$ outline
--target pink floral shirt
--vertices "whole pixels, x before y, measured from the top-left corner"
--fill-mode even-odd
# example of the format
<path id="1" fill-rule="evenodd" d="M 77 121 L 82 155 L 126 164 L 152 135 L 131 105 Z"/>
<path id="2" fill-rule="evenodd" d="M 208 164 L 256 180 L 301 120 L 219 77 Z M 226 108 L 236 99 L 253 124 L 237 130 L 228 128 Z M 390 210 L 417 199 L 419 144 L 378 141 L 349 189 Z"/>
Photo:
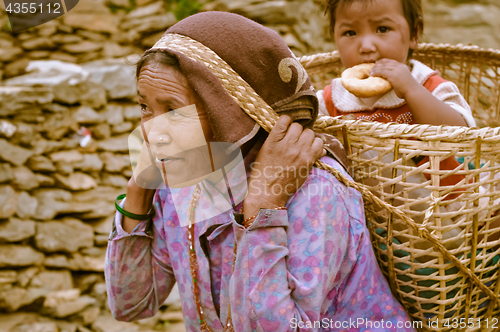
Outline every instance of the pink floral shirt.
<path id="1" fill-rule="evenodd" d="M 272 210 L 262 209 L 252 225 L 246 229 L 235 221 L 235 212 L 231 210 L 194 225 L 198 271 L 198 285 L 204 317 L 212 331 L 222 331 L 228 316 L 229 303 L 235 331 L 412 331 L 410 318 L 392 294 L 377 264 L 366 227 L 362 197 L 356 190 L 344 186 L 326 171 L 314 168 L 303 186 L 289 199 L 286 210 Z M 130 235 L 121 228 L 121 214 L 115 217 L 116 229 L 108 245 L 105 270 L 110 308 L 116 319 L 126 321 L 141 319 L 154 315 L 177 281 L 181 296 L 183 313 L 187 331 L 200 332 L 200 321 L 193 295 L 186 228 L 181 226 L 173 202 L 185 199 L 188 206 L 195 186 L 177 190 L 165 188 L 157 190 L 154 200 L 156 215 L 153 220 L 152 231 L 148 231 L 148 222 L 142 221 Z M 338 163 L 328 156 L 321 159 L 349 176 Z M 198 209 L 210 209 L 211 205 L 199 199 Z M 233 274 L 233 252 L 236 239 L 237 251 Z"/>

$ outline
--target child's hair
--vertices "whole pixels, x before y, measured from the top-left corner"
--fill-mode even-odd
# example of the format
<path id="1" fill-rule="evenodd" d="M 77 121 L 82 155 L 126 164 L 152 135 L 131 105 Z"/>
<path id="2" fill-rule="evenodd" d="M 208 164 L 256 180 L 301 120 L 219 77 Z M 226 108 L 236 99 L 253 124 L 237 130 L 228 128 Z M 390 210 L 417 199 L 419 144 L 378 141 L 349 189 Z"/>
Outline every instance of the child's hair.
<path id="1" fill-rule="evenodd" d="M 402 5 L 405 18 L 410 28 L 410 38 L 418 37 L 423 31 L 423 17 L 422 4 L 421 0 L 401 0 Z M 362 2 L 366 3 L 374 0 L 326 0 L 326 6 L 325 13 L 329 14 L 330 22 L 330 27 L 333 38 L 334 32 L 334 28 L 336 20 L 335 14 L 338 7 L 342 6 L 349 5 L 355 2 Z M 409 56 L 411 56 L 412 50 L 410 50 Z"/>

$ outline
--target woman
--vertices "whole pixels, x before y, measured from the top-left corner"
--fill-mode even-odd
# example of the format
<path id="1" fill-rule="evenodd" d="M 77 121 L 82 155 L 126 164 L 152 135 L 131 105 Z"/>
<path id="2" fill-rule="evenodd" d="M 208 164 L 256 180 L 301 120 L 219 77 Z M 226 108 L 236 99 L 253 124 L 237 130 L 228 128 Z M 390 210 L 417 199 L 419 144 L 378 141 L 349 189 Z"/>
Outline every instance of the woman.
<path id="1" fill-rule="evenodd" d="M 192 16 L 177 23 L 142 57 L 137 69 L 139 102 L 143 107 L 141 132 L 145 140 L 143 158 L 148 164 L 137 167 L 127 189 L 127 200 L 121 205 L 115 221 L 116 230 L 111 236 L 106 259 L 106 277 L 110 307 L 116 319 L 128 321 L 153 316 L 177 281 L 181 293 L 183 313 L 187 331 L 231 331 L 361 330 L 402 331 L 408 316 L 393 296 L 377 265 L 365 225 L 363 203 L 359 193 L 342 185 L 329 173 L 311 166 L 319 158 L 348 176 L 342 165 L 341 150 L 334 151 L 334 141 L 325 146 L 333 154 L 324 157 L 323 143 L 310 129 L 317 115 L 317 100 L 309 78 L 277 33 L 236 14 L 209 12 Z M 256 104 L 269 106 L 281 116 L 268 137 L 242 109 L 252 109 Z M 160 178 L 163 183 L 158 190 L 146 189 L 156 186 Z M 152 224 L 146 221 L 154 214 Z"/>

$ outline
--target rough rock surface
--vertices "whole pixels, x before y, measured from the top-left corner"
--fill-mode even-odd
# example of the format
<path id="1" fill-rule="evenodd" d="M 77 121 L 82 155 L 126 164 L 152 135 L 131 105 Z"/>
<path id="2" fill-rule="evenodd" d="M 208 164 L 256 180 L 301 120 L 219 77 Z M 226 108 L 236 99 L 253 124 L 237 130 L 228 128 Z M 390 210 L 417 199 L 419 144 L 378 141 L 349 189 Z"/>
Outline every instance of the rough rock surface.
<path id="1" fill-rule="evenodd" d="M 38 200 L 34 197 L 29 195 L 27 192 L 24 191 L 19 194 L 18 199 L 16 211 L 16 214 L 21 218 L 27 218 L 34 217 L 38 206 Z M 44 182 L 40 180 L 42 179 L 37 179 L 38 183 Z"/>
<path id="2" fill-rule="evenodd" d="M 0 267 L 18 267 L 34 265 L 39 265 L 43 263 L 44 255 L 31 247 L 26 245 L 16 245 L 10 244 L 8 245 L 0 245 Z"/>
<path id="3" fill-rule="evenodd" d="M 56 181 L 62 188 L 74 191 L 84 190 L 88 190 L 97 187 L 96 181 L 90 176 L 84 173 L 78 172 L 66 176 L 59 174 L 55 174 Z"/>
<path id="4" fill-rule="evenodd" d="M 11 218 L 5 221 L 0 221 L 0 241 L 11 242 L 17 242 L 22 240 L 27 239 L 35 235 L 35 227 L 36 223 L 34 221 L 26 220 L 22 220 L 15 218 Z"/>
<path id="5" fill-rule="evenodd" d="M 4 139 L 0 139 L 0 159 L 10 162 L 16 166 L 20 166 L 24 164 L 28 158 L 32 156 L 33 152 L 29 150 L 19 146 L 14 145 L 10 143 Z"/>
<path id="6" fill-rule="evenodd" d="M 431 1 L 429 0 L 424 2 L 425 33 L 423 37 L 423 41 L 432 43 L 469 44 L 477 45 L 482 47 L 500 49 L 500 37 L 497 32 L 500 28 L 500 23 L 498 19 L 500 12 L 500 3 L 495 0 L 463 1 Z"/>
<path id="7" fill-rule="evenodd" d="M 94 233 L 93 228 L 77 219 L 71 218 L 65 218 L 60 221 L 50 221 L 42 223 L 38 223 L 37 228 L 37 233 L 35 237 L 35 242 L 38 249 L 46 253 L 62 251 L 70 253 L 76 252 L 78 249 L 93 246 Z"/>
<path id="8" fill-rule="evenodd" d="M 17 197 L 13 188 L 9 185 L 0 186 L 0 219 L 8 218 L 14 214 L 16 210 L 17 201 Z"/>

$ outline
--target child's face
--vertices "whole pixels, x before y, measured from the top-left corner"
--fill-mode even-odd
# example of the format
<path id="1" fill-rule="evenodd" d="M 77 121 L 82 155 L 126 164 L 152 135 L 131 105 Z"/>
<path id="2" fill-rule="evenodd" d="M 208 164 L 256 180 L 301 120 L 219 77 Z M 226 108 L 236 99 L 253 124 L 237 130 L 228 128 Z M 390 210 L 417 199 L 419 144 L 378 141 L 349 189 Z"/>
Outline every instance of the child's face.
<path id="1" fill-rule="evenodd" d="M 365 2 L 356 1 L 346 6 L 339 6 L 336 11 L 336 20 L 334 28 L 334 38 L 339 51 L 342 63 L 347 68 L 363 63 L 376 61 L 383 58 L 392 59 L 402 63 L 406 62 L 409 50 L 417 47 L 417 38 L 410 38 L 410 28 L 404 16 L 401 0 L 373 0 Z"/>

